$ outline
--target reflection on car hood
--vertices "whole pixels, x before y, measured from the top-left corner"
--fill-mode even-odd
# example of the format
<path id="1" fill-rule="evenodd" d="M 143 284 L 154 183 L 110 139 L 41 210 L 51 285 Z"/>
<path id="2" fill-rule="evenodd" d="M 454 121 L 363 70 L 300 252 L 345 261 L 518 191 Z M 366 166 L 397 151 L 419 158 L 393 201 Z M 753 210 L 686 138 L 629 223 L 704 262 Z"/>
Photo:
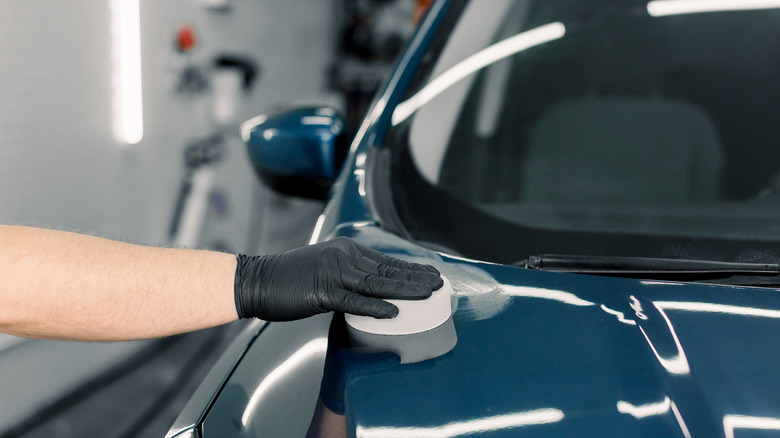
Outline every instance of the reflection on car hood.
<path id="1" fill-rule="evenodd" d="M 406 259 L 434 264 L 451 280 L 459 306 L 453 317 L 459 340 L 453 351 L 439 358 L 417 364 L 403 365 L 382 374 L 361 378 L 347 387 L 347 419 L 358 437 L 412 436 L 419 437 L 446 437 L 463 435 L 522 436 L 738 436 L 747 429 L 780 430 L 780 375 L 777 371 L 780 353 L 775 346 L 780 336 L 780 294 L 778 290 L 552 273 L 458 259 L 421 249 L 371 226 L 338 230 L 360 242 Z"/>

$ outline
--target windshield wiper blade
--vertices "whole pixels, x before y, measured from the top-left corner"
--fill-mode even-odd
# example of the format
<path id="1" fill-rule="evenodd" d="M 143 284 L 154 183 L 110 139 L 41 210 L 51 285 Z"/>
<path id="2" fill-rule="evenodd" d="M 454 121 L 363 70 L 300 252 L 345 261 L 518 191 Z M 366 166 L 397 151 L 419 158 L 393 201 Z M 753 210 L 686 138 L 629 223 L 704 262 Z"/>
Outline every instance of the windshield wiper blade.
<path id="1" fill-rule="evenodd" d="M 624 276 L 644 276 L 655 277 L 660 275 L 681 276 L 717 277 L 734 276 L 780 276 L 780 264 L 769 264 L 680 259 L 607 256 L 545 254 L 531 256 L 519 264 L 530 269 L 559 272 Z"/>

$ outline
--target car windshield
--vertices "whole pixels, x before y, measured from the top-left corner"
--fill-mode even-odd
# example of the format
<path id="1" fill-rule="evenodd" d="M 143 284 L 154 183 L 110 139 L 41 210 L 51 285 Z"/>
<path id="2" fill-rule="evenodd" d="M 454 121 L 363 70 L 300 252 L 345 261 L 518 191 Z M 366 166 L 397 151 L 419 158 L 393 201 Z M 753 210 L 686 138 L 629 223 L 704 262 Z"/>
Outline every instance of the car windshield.
<path id="1" fill-rule="evenodd" d="M 395 107 L 384 145 L 392 152 L 391 168 L 393 205 L 408 236 L 464 256 L 509 264 L 538 253 L 561 253 L 711 259 L 734 261 L 776 261 L 780 229 L 780 93 L 780 10 L 746 1 L 612 0 L 465 0 L 448 2 L 448 11 L 426 46 L 401 102 Z"/>

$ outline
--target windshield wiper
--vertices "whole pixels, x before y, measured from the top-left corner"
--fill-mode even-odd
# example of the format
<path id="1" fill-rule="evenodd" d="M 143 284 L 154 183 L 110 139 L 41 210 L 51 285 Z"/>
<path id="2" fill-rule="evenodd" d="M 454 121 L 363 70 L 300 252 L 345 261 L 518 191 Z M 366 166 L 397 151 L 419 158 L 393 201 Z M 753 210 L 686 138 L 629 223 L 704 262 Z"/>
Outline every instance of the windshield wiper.
<path id="1" fill-rule="evenodd" d="M 780 273 L 780 264 L 748 263 L 681 259 L 605 256 L 545 254 L 544 255 L 534 255 L 523 261 L 516 264 L 530 269 L 558 272 L 653 278 L 678 278 L 707 280 L 708 279 L 721 279 L 730 277 L 757 276 L 778 277 Z M 745 284 L 741 280 L 729 283 Z"/>

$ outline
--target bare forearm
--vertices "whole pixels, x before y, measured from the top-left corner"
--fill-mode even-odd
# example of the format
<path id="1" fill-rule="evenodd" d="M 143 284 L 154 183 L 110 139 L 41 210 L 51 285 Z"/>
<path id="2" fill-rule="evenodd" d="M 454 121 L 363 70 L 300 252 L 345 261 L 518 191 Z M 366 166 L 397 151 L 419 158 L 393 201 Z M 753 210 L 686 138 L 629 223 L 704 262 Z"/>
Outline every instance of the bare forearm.
<path id="1" fill-rule="evenodd" d="M 147 247 L 65 232 L 21 227 L 0 226 L 0 331 L 28 337 L 99 341 L 140 339 L 165 336 L 219 325 L 237 319 L 233 296 L 233 285 L 236 263 L 234 255 L 215 252 Z"/>

